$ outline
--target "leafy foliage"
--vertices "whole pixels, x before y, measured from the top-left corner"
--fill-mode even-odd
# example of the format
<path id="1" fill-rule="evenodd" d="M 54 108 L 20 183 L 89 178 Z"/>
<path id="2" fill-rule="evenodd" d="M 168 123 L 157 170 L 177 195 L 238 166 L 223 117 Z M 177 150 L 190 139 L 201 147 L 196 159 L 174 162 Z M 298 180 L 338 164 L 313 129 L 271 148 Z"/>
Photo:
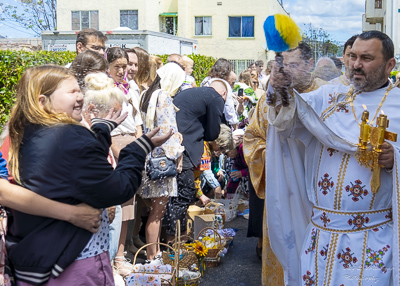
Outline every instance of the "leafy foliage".
<path id="1" fill-rule="evenodd" d="M 0 53 L 0 129 L 8 120 L 11 109 L 15 101 L 16 91 L 16 86 L 21 76 L 26 69 L 35 66 L 46 64 L 66 65 L 67 63 L 72 62 L 77 53 L 73 52 L 58 52 L 42 51 L 36 52 L 18 51 L 2 50 Z M 198 86 L 205 77 L 216 60 L 215 58 L 193 54 L 188 56 L 194 60 L 194 68 L 193 75 L 195 78 Z M 168 55 L 160 55 L 165 64 Z"/>
<path id="2" fill-rule="evenodd" d="M 194 62 L 193 71 L 192 75 L 195 79 L 198 87 L 202 81 L 205 77 L 207 77 L 208 72 L 216 61 L 217 59 L 212 57 L 195 54 L 188 55 L 188 57 L 192 59 Z M 163 61 L 164 65 L 166 63 L 168 56 L 169 55 L 158 55 Z"/>
<path id="3" fill-rule="evenodd" d="M 76 55 L 74 52 L 52 52 L 44 51 L 36 52 L 16 51 L 4 50 L 0 52 L 0 127 L 4 125 L 8 120 L 11 108 L 15 100 L 15 92 L 16 86 L 22 74 L 27 68 L 45 64 L 51 64 L 64 65 L 73 60 Z"/>
<path id="4" fill-rule="evenodd" d="M 0 6 L 1 13 L 0 16 L 0 21 L 11 21 L 15 22 L 24 28 L 32 30 L 36 35 L 40 36 L 42 30 L 56 30 L 57 16 L 56 12 L 57 7 L 56 4 L 56 0 L 21 0 L 19 5 L 5 5 L 1 1 Z"/>

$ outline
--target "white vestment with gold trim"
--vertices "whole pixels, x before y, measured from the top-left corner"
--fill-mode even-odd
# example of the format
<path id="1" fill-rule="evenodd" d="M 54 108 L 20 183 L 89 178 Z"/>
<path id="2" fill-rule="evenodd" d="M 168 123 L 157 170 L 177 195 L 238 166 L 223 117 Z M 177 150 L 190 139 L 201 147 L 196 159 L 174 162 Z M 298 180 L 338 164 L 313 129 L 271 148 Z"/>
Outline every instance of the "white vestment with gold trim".
<path id="1" fill-rule="evenodd" d="M 272 248 L 284 268 L 286 285 L 399 285 L 399 219 L 398 206 L 399 186 L 398 182 L 399 142 L 390 142 L 395 148 L 395 162 L 392 173 L 381 168 L 381 187 L 375 195 L 371 192 L 370 182 L 372 174 L 369 168 L 361 167 L 354 156 L 357 149 L 363 105 L 370 111 L 370 121 L 374 117 L 381 102 L 388 87 L 381 88 L 372 92 L 359 93 L 355 97 L 347 95 L 350 86 L 338 85 L 323 85 L 318 90 L 305 94 L 297 94 L 288 107 L 282 107 L 278 115 L 271 106 L 267 116 L 270 124 L 267 137 L 266 170 L 266 198 L 269 234 Z M 389 130 L 397 133 L 400 126 L 400 89 L 394 88 L 388 94 L 381 108 L 390 120 Z"/>

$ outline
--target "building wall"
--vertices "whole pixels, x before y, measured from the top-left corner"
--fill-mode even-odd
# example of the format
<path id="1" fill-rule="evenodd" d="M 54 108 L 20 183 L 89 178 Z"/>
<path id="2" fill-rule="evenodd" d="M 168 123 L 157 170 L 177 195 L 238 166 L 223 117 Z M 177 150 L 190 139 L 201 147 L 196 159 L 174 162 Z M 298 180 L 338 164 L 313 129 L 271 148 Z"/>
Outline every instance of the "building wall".
<path id="1" fill-rule="evenodd" d="M 229 59 L 259 59 L 266 60 L 266 43 L 263 28 L 263 23 L 268 16 L 277 13 L 287 14 L 277 0 L 268 1 L 246 0 L 248 1 L 238 0 L 221 1 L 209 0 L 198 1 L 192 0 L 179 0 L 178 11 L 178 36 L 197 39 L 199 44 L 198 48 L 199 54 L 213 56 L 218 58 L 223 57 Z M 229 24 L 228 16 L 254 16 L 254 38 L 228 38 Z M 212 16 L 212 36 L 195 36 L 195 16 Z M 223 5 L 216 5 L 219 1 Z"/>
<path id="2" fill-rule="evenodd" d="M 57 0 L 58 31 L 72 31 L 71 16 L 71 11 L 94 10 L 99 10 L 99 30 L 105 31 L 112 30 L 120 26 L 120 10 L 138 10 L 138 30 L 160 31 L 160 13 L 178 13 L 178 29 L 177 36 L 198 40 L 198 53 L 219 58 L 224 57 L 228 59 L 253 60 L 261 59 L 266 60 L 267 55 L 265 51 L 266 45 L 263 29 L 263 23 L 268 16 L 277 13 L 287 14 L 277 0 L 245 0 L 204 0 L 200 1 L 190 0 L 120 0 L 116 1 L 100 0 L 73 1 L 69 0 Z M 228 38 L 229 24 L 228 16 L 254 16 L 254 38 Z M 195 16 L 212 16 L 212 36 L 195 36 Z M 267 54 L 273 56 L 272 52 Z"/>
<path id="3" fill-rule="evenodd" d="M 149 36 L 147 40 L 147 51 L 151 54 L 158 54 L 157 50 L 159 50 L 158 47 L 164 47 L 163 51 L 166 51 L 163 53 L 168 54 L 177 53 L 177 51 L 180 51 L 180 42 L 172 39 L 156 37 L 154 36 Z"/>
<path id="4" fill-rule="evenodd" d="M 366 13 L 363 17 L 363 31 L 376 30 L 386 33 L 393 40 L 395 48 L 395 54 L 399 64 L 400 62 L 400 37 L 398 31 L 398 27 L 400 27 L 400 0 L 383 0 L 382 5 L 382 9 L 375 8 L 375 0 L 366 0 Z M 368 21 L 369 18 L 372 21 Z"/>
<path id="5" fill-rule="evenodd" d="M 105 31 L 114 29 L 120 27 L 120 10 L 138 10 L 138 30 L 146 30 L 159 31 L 159 23 L 158 18 L 160 13 L 164 12 L 164 4 L 171 3 L 175 0 L 162 1 L 154 0 L 141 0 L 139 1 L 123 0 L 114 1 L 102 0 L 73 1 L 69 0 L 57 0 L 57 29 L 60 31 L 72 31 L 71 16 L 71 11 L 82 11 L 95 10 L 99 11 L 99 30 Z"/>

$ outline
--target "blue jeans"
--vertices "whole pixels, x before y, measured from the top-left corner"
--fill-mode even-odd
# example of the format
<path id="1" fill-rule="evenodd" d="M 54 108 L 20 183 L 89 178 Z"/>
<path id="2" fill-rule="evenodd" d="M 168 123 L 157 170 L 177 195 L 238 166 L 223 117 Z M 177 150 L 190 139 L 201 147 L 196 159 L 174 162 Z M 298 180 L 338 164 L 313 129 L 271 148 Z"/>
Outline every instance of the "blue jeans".
<path id="1" fill-rule="evenodd" d="M 115 213 L 115 217 L 112 223 L 110 224 L 109 229 L 109 248 L 110 260 L 114 259 L 115 256 L 118 250 L 120 234 L 121 233 L 122 217 L 122 209 L 120 205 L 117 205 L 116 208 Z"/>

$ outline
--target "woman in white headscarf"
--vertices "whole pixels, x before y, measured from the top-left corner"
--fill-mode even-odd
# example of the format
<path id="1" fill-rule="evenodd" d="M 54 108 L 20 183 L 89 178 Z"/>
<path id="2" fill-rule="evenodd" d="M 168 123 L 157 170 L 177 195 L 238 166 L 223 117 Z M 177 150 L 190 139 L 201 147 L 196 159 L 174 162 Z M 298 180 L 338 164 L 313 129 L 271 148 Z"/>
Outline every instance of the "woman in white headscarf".
<path id="1" fill-rule="evenodd" d="M 159 126 L 160 128 L 159 134 L 167 134 L 171 128 L 174 133 L 170 139 L 161 146 L 148 155 L 147 162 L 152 157 L 157 157 L 165 154 L 166 157 L 177 162 L 185 148 L 181 144 L 181 136 L 178 132 L 176 121 L 176 109 L 172 102 L 172 99 L 178 91 L 180 87 L 185 79 L 185 72 L 177 63 L 169 63 L 157 70 L 157 76 L 152 84 L 146 92 L 142 95 L 140 104 L 145 132 Z M 137 194 L 146 199 L 151 199 L 151 208 L 148 220 L 146 226 L 146 242 L 151 243 L 158 242 L 160 238 L 160 232 L 161 220 L 165 212 L 168 201 L 170 196 L 177 196 L 177 184 L 176 177 L 168 177 L 155 180 L 151 180 L 145 173 L 142 180 L 142 184 Z M 157 264 L 159 257 L 161 260 L 160 250 L 158 245 L 152 245 L 147 247 L 147 258 Z"/>

